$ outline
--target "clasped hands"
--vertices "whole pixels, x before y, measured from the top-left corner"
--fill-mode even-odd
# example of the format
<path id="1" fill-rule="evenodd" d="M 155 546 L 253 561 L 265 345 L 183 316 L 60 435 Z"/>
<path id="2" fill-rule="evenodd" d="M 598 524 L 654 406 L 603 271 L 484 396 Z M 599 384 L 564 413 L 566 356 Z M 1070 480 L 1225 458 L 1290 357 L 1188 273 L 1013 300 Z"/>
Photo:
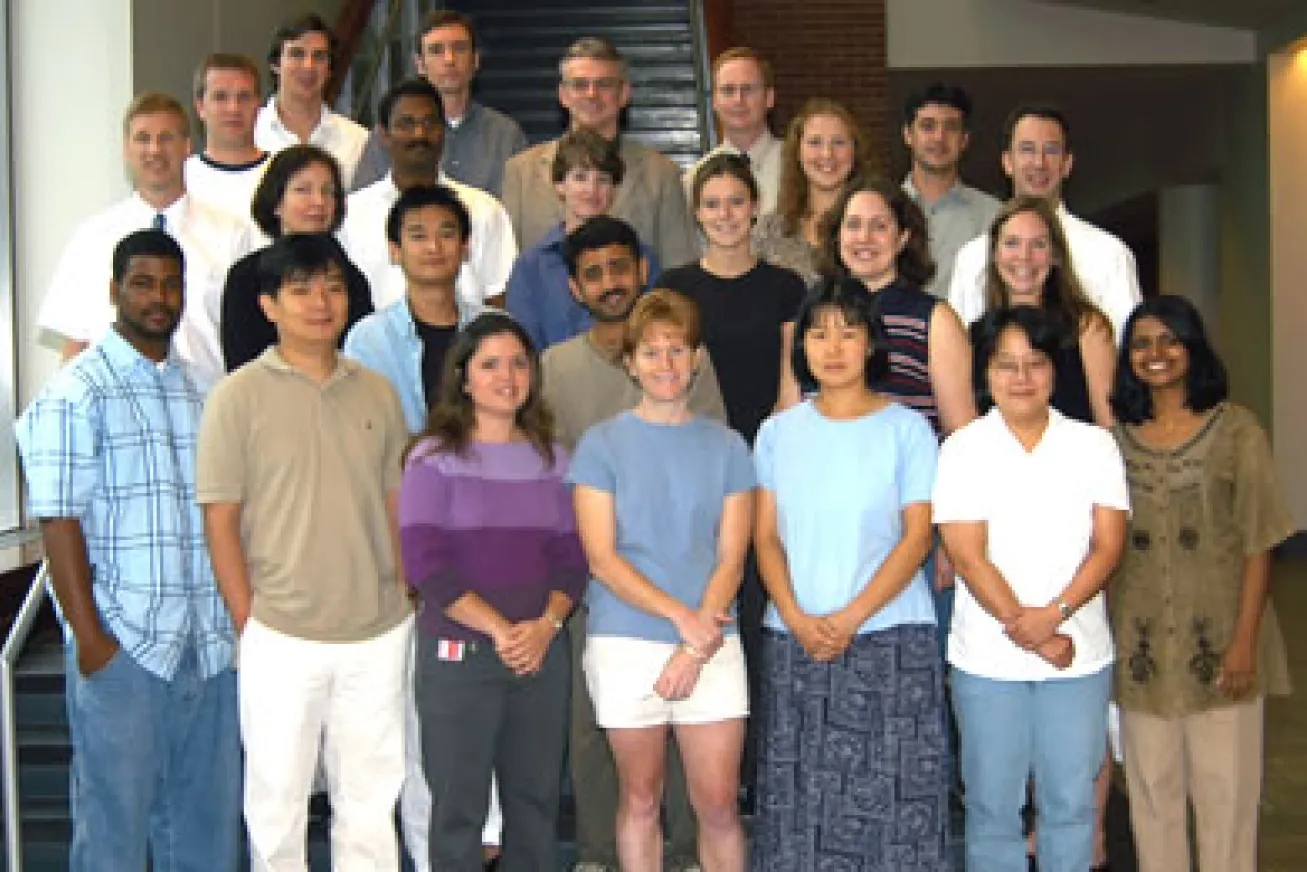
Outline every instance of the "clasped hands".
<path id="1" fill-rule="evenodd" d="M 723 628 L 733 620 L 730 615 L 723 613 L 711 613 L 687 608 L 671 620 L 682 640 L 668 660 L 654 685 L 655 692 L 662 698 L 669 701 L 685 699 L 692 694 L 699 678 L 701 668 L 720 648 L 724 641 Z"/>
<path id="2" fill-rule="evenodd" d="M 555 625 L 549 618 L 543 616 L 514 623 L 508 623 L 491 637 L 497 654 L 506 667 L 519 677 L 532 675 L 539 671 L 548 648 L 557 632 Z"/>
<path id="3" fill-rule="evenodd" d="M 1056 632 L 1063 619 L 1056 603 L 1041 607 L 1020 606 L 1010 615 L 1000 618 L 1009 639 L 1018 647 L 1036 654 L 1059 670 L 1069 668 L 1074 658 L 1074 642 L 1069 635 Z"/>

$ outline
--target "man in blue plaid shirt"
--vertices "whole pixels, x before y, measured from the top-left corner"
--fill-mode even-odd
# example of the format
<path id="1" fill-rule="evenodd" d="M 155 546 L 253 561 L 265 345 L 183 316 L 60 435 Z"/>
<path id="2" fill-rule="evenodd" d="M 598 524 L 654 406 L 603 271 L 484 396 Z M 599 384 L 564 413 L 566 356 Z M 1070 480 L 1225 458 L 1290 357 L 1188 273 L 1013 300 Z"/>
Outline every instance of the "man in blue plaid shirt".
<path id="1" fill-rule="evenodd" d="M 115 328 L 59 371 L 17 422 L 16 432 L 29 489 L 28 511 L 39 519 L 54 588 L 66 628 L 67 705 L 73 744 L 71 870 L 145 870 L 148 854 L 154 870 L 234 870 L 238 861 L 241 783 L 232 626 L 214 580 L 195 494 L 195 452 L 203 395 L 190 371 L 171 349 L 183 308 L 183 251 L 175 240 L 160 230 L 142 230 L 126 236 L 114 249 L 109 295 L 116 308 Z"/>

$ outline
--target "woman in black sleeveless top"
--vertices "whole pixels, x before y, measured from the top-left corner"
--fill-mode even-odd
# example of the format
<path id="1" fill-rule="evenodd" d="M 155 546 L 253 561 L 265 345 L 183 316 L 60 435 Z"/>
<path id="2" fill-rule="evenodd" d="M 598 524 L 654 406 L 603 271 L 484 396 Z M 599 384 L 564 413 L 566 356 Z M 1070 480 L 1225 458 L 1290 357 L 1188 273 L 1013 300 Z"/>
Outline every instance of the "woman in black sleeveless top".
<path id="1" fill-rule="evenodd" d="M 1003 206 L 990 231 L 990 256 L 986 272 L 986 309 L 1016 306 L 1039 306 L 1058 323 L 1066 339 L 1054 361 L 1056 376 L 1051 405 L 1067 417 L 1110 428 L 1114 421 L 1108 400 L 1115 372 L 1116 351 L 1111 324 L 1100 310 L 1087 299 L 1076 276 L 1067 242 L 1052 206 L 1041 198 L 1018 197 Z"/>

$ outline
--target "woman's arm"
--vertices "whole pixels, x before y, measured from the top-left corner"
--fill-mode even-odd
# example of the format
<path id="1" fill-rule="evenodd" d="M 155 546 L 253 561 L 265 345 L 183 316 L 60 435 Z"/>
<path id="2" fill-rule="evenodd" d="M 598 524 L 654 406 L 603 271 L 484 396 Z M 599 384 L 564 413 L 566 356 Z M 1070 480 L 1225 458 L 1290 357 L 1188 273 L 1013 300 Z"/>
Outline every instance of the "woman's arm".
<path id="1" fill-rule="evenodd" d="M 939 525 L 941 536 L 959 576 L 964 580 L 971 594 L 984 609 L 1005 625 L 1019 614 L 1021 606 L 1011 588 L 996 566 L 989 559 L 987 553 L 987 523 L 982 521 L 944 523 Z"/>
<path id="2" fill-rule="evenodd" d="M 1096 505 L 1093 508 L 1093 528 L 1088 553 L 1068 585 L 1054 600 L 1045 606 L 1024 608 L 1014 620 L 1006 624 L 1009 636 L 1015 643 L 1024 647 L 1037 646 L 1045 642 L 1055 634 L 1058 626 L 1064 621 L 1063 606 L 1072 614 L 1102 590 L 1121 557 L 1125 542 L 1127 513 L 1123 510 Z"/>
<path id="3" fill-rule="evenodd" d="M 1079 345 L 1094 422 L 1105 429 L 1110 429 L 1115 423 L 1109 401 L 1109 397 L 1114 380 L 1117 352 L 1110 325 L 1104 318 L 1093 316 L 1080 334 Z"/>
<path id="4" fill-rule="evenodd" d="M 616 596 L 644 612 L 672 621 L 684 643 L 702 654 L 713 651 L 720 645 L 722 636 L 719 617 L 696 611 L 661 589 L 648 579 L 618 553 L 616 545 L 616 517 L 614 496 L 609 492 L 578 483 L 572 490 L 579 534 L 594 578 L 609 587 Z"/>
<path id="5" fill-rule="evenodd" d="M 1269 590 L 1270 552 L 1262 552 L 1244 558 L 1238 613 L 1230 643 L 1223 653 L 1215 685 L 1228 696 L 1238 698 L 1247 693 L 1252 686 L 1257 664 L 1257 650 L 1261 620 L 1264 613 Z"/>
<path id="6" fill-rule="evenodd" d="M 781 620 L 802 646 L 809 657 L 818 662 L 827 662 L 840 653 L 836 641 L 823 619 L 806 613 L 799 605 L 794 591 L 784 546 L 779 536 L 775 492 L 760 487 L 757 492 L 754 531 L 754 545 L 761 580 L 766 591 L 776 607 Z"/>
<path id="7" fill-rule="evenodd" d="M 928 368 L 931 387 L 935 397 L 942 429 L 946 435 L 964 426 L 976 417 L 972 380 L 971 346 L 966 331 L 951 305 L 941 304 L 933 307 L 929 332 Z"/>
<path id="8" fill-rule="evenodd" d="M 700 603 L 700 612 L 712 615 L 725 615 L 736 598 L 742 579 L 745 561 L 754 520 L 755 491 L 751 489 L 727 495 L 724 500 L 719 526 L 717 549 L 717 564 L 705 587 Z"/>
<path id="9" fill-rule="evenodd" d="M 795 322 L 789 321 L 781 324 L 781 353 L 779 387 L 777 400 L 773 411 L 779 412 L 798 404 L 802 398 L 802 393 L 794 374 L 792 364 L 792 353 L 794 337 Z"/>
<path id="10" fill-rule="evenodd" d="M 861 625 L 895 598 L 908 586 L 919 567 L 923 564 L 933 542 L 933 529 L 931 521 L 931 506 L 929 502 L 907 504 L 902 510 L 903 535 L 870 580 L 848 605 L 829 616 L 843 636 L 851 641 Z"/>

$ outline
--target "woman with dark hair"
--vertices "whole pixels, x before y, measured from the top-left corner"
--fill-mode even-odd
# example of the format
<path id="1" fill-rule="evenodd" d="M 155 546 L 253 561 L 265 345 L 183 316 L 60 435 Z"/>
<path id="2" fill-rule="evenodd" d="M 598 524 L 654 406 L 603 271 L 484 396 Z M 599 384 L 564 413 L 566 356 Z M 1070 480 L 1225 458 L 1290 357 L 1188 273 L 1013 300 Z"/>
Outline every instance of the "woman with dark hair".
<path id="1" fill-rule="evenodd" d="M 757 700 L 762 731 L 751 867 L 756 872 L 786 872 L 840 864 L 875 872 L 905 869 L 940 872 L 951 868 L 945 850 L 947 819 L 947 749 L 943 733 L 943 688 L 933 602 L 922 564 L 932 543 L 930 498 L 937 454 L 935 435 L 922 417 L 873 388 L 888 367 L 882 329 L 867 293 L 855 279 L 822 279 L 804 302 L 798 317 L 793 366 L 801 384 L 816 395 L 763 423 L 754 452 L 760 487 L 754 537 L 761 574 L 772 601 L 765 618 L 764 689 Z M 868 825 L 867 808 L 887 825 Z"/>
<path id="2" fill-rule="evenodd" d="M 1182 297 L 1162 296 L 1143 301 L 1126 322 L 1112 403 L 1119 424 L 1115 432 L 1127 465 L 1133 509 L 1126 552 L 1112 580 L 1111 616 L 1117 649 L 1115 696 L 1121 711 L 1121 730 L 1133 833 L 1141 872 L 1169 872 L 1191 868 L 1186 809 L 1193 803 L 1200 871 L 1253 872 L 1256 866 L 1265 695 L 1289 691 L 1286 654 L 1269 593 L 1270 551 L 1296 530 L 1281 493 L 1266 435 L 1250 411 L 1227 400 L 1226 370 L 1208 340 L 1197 310 Z"/>
<path id="3" fill-rule="evenodd" d="M 868 167 L 868 137 L 853 114 L 844 106 L 826 98 L 812 98 L 805 103 L 791 122 L 782 149 L 780 187 L 776 211 L 762 216 L 752 232 L 757 254 L 769 263 L 792 270 L 809 285 L 820 275 L 823 221 L 849 179 L 859 175 Z"/>
<path id="4" fill-rule="evenodd" d="M 824 252 L 829 270 L 858 279 L 874 297 L 877 314 L 885 325 L 889 371 L 876 388 L 926 416 L 938 435 L 947 435 L 976 417 L 971 388 L 971 351 L 965 329 L 951 307 L 921 290 L 934 274 L 925 219 L 917 203 L 899 187 L 878 179 L 854 179 L 829 211 L 824 228 Z"/>
<path id="5" fill-rule="evenodd" d="M 989 229 L 990 255 L 986 269 L 985 290 L 986 310 L 1020 305 L 1041 307 L 1057 325 L 1066 338 L 1054 361 L 1057 377 L 1051 402 L 1054 408 L 1070 418 L 1110 428 L 1113 422 L 1109 399 L 1117 354 L 1110 320 L 1086 297 L 1074 270 L 1071 251 L 1054 208 L 1045 198 L 1017 197 L 1003 206 Z"/>
<path id="6" fill-rule="evenodd" d="M 313 145 L 294 145 L 274 155 L 251 201 L 251 215 L 256 226 L 270 240 L 297 233 L 334 233 L 340 228 L 345 212 L 345 198 L 339 165 L 329 153 Z M 221 300 L 220 339 L 225 365 L 229 372 L 256 358 L 277 341 L 275 329 L 265 316 L 258 302 L 260 249 L 234 262 L 228 272 Z M 374 309 L 367 279 L 341 250 L 349 299 L 347 326 L 340 343 L 351 327 Z"/>
<path id="7" fill-rule="evenodd" d="M 1102 590 L 1123 551 L 1129 503 L 1122 460 L 1110 432 L 1070 419 L 1051 407 L 1055 358 L 1063 336 L 1041 308 L 1018 307 L 988 311 L 975 328 L 978 394 L 986 414 L 947 438 L 941 449 L 933 503 L 935 517 L 960 579 L 948 642 L 952 697 L 961 737 L 961 768 L 966 816 L 966 866 L 969 872 L 1011 872 L 1027 865 L 1021 813 L 1027 781 L 1033 777 L 1040 828 L 1037 850 L 1039 869 L 1088 870 L 1093 862 L 1094 784 L 1107 742 L 1107 711 L 1113 651 Z"/>
<path id="8" fill-rule="evenodd" d="M 432 794 L 431 868 L 472 872 L 482 867 L 481 833 L 488 805 L 492 771 L 497 778 L 504 825 L 503 865 L 518 869 L 552 869 L 558 866 L 555 827 L 568 716 L 570 663 L 563 623 L 584 588 L 586 569 L 564 476 L 569 458 L 552 437 L 552 420 L 540 397 L 539 359 L 522 327 L 507 314 L 492 312 L 480 315 L 459 333 L 447 357 L 439 395 L 426 428 L 408 451 L 400 492 L 399 523 L 405 577 L 419 599 L 416 686 L 425 774 Z"/>

